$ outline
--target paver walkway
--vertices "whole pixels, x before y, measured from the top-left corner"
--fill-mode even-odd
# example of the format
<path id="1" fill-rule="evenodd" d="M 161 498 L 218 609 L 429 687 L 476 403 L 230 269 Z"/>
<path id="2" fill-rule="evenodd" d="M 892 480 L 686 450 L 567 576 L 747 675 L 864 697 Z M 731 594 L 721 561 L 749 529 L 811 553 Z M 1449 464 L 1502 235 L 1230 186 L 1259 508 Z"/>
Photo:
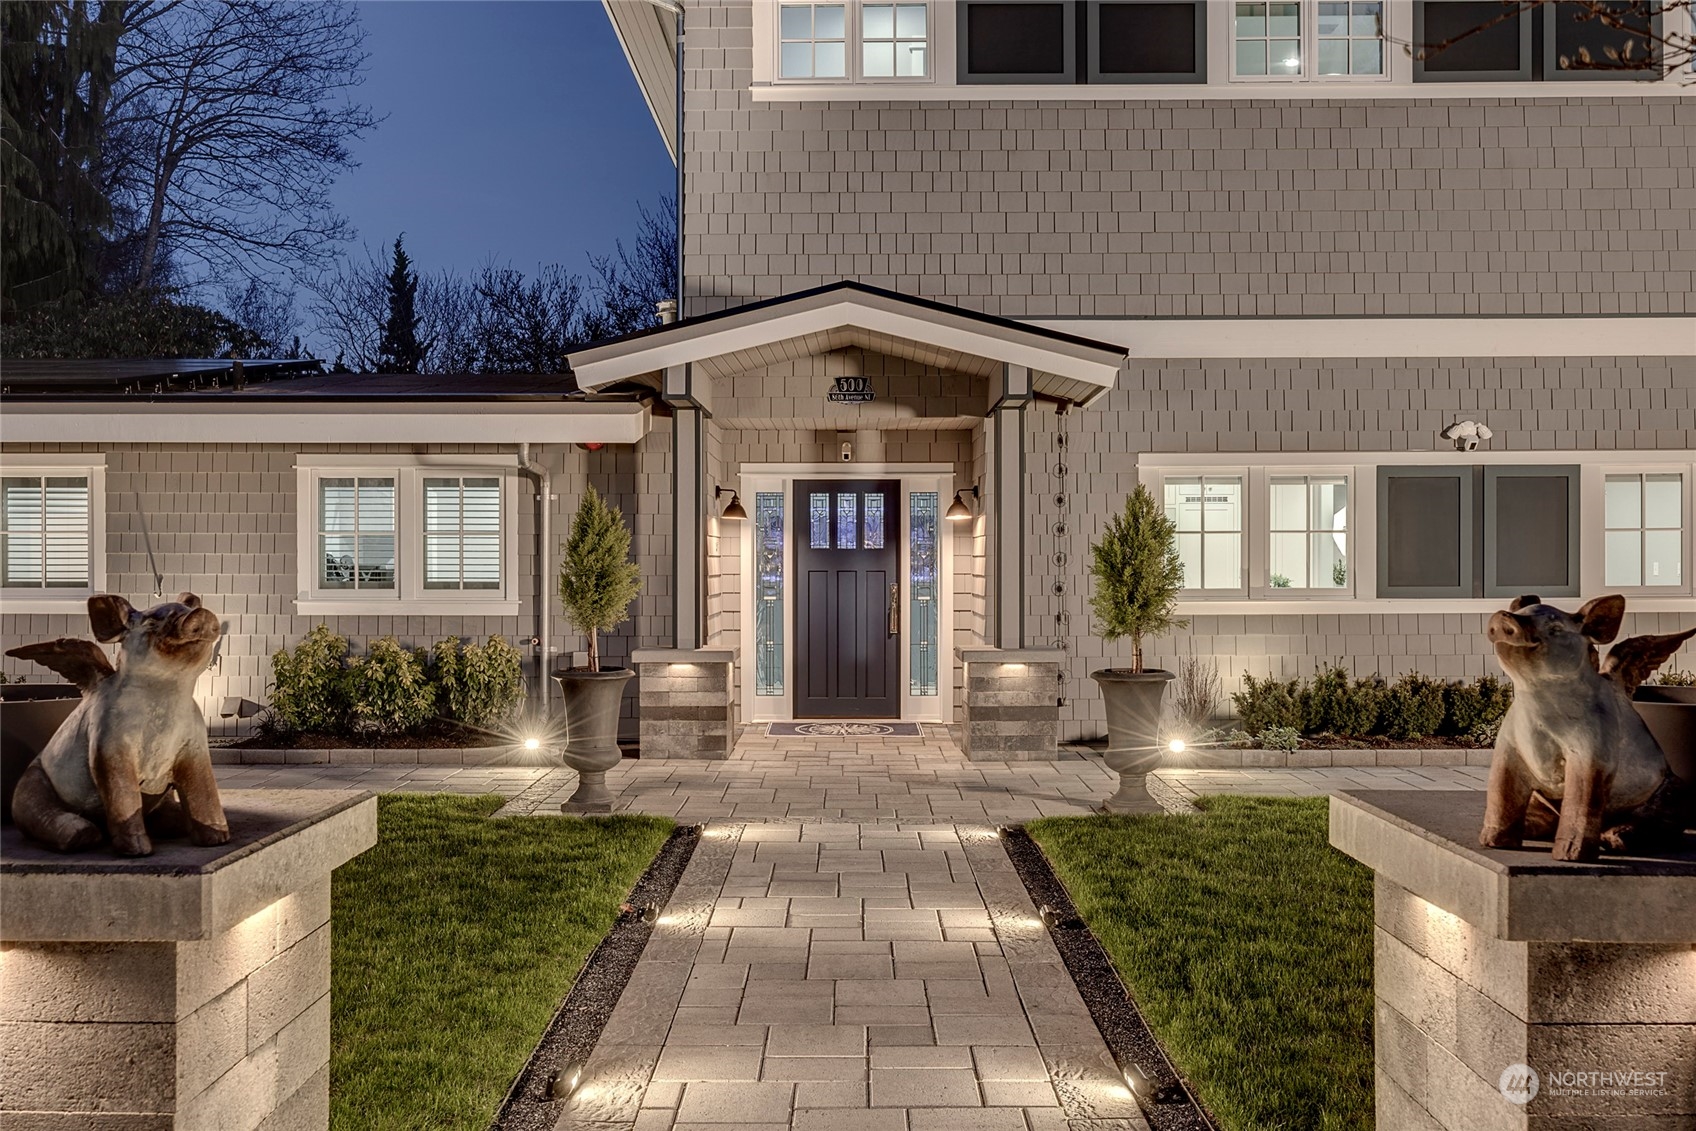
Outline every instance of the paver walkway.
<path id="1" fill-rule="evenodd" d="M 731 759 L 719 762 L 626 761 L 607 775 L 619 809 L 708 823 L 705 835 L 594 1052 L 560 1127 L 600 1131 L 778 1131 L 1130 1131 L 1147 1127 L 993 831 L 995 824 L 1090 811 L 1116 784 L 1099 757 L 1073 752 L 1052 763 L 968 763 L 938 727 L 919 740 L 744 739 Z M 220 766 L 217 779 L 227 787 L 345 787 L 352 784 L 377 791 L 499 793 L 510 799 L 503 813 L 553 813 L 575 785 L 573 773 L 552 767 L 369 766 Z M 1488 771 L 1468 767 L 1163 770 L 1150 787 L 1173 810 L 1208 792 L 1316 795 L 1340 788 L 1483 789 Z"/>

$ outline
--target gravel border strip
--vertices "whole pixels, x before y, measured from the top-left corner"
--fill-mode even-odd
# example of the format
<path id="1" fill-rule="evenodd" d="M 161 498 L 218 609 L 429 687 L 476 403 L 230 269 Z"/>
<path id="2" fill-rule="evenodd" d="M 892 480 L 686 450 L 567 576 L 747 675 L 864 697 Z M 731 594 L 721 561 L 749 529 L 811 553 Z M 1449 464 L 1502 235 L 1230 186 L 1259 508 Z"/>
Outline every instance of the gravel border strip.
<path id="1" fill-rule="evenodd" d="M 1010 826 L 1001 834 L 1002 845 L 1034 904 L 1051 908 L 1058 920 L 1048 932 L 1113 1057 L 1119 1064 L 1137 1064 L 1157 1089 L 1162 1102 L 1151 1102 L 1139 1094 L 1138 1101 L 1152 1131 L 1217 1131 L 1217 1125 L 1175 1068 L 1159 1040 L 1154 1036 L 1098 940 L 1079 917 L 1067 891 L 1055 875 L 1041 849 L 1021 826 Z"/>
<path id="2" fill-rule="evenodd" d="M 584 1066 L 636 968 L 654 928 L 636 913 L 623 915 L 591 953 L 570 990 L 510 1088 L 490 1126 L 491 1131 L 551 1131 L 559 1121 L 567 1097 L 553 1098 L 548 1095 L 550 1079 L 567 1065 Z M 668 903 L 701 839 L 701 825 L 681 825 L 674 830 L 632 890 L 627 903 L 638 910 L 650 902 L 662 908 Z"/>

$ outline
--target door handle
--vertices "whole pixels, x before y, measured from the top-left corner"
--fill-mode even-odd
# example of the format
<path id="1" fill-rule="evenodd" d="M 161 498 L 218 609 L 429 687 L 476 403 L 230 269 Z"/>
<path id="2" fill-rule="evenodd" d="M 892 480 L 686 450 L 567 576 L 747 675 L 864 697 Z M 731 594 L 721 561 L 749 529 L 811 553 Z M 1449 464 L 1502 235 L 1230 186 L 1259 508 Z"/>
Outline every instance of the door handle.
<path id="1" fill-rule="evenodd" d="M 899 588 L 898 583 L 891 583 L 889 590 L 888 634 L 892 637 L 899 634 Z"/>

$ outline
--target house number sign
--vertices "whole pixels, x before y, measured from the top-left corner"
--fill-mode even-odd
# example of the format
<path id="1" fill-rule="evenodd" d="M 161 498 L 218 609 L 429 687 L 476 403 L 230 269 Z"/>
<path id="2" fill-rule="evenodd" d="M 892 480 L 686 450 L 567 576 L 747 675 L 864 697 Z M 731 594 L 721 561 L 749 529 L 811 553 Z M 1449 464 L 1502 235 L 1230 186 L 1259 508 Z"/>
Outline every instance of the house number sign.
<path id="1" fill-rule="evenodd" d="M 871 386 L 870 378 L 861 376 L 843 376 L 835 378 L 833 386 L 827 397 L 830 402 L 850 404 L 866 403 L 875 400 L 875 394 Z"/>

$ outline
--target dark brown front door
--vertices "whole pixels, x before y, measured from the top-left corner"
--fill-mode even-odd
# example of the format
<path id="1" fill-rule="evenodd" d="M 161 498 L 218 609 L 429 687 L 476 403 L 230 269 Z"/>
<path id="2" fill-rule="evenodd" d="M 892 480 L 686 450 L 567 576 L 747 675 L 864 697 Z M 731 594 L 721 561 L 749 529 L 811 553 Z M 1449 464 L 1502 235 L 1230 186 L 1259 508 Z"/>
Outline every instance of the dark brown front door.
<path id="1" fill-rule="evenodd" d="M 795 481 L 797 690 L 793 714 L 798 718 L 894 718 L 899 716 L 899 625 L 891 606 L 899 606 L 900 486 L 899 481 Z"/>

